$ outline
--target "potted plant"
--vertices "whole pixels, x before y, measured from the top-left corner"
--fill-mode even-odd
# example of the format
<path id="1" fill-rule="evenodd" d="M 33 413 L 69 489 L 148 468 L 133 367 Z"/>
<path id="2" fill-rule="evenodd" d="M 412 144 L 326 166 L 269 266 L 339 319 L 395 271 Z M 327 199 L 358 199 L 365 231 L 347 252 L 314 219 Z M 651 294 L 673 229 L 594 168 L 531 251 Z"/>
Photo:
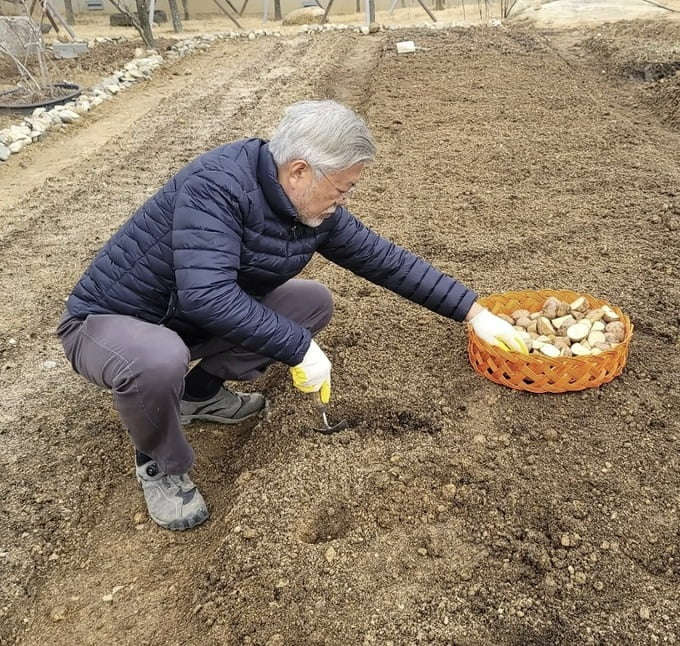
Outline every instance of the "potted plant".
<path id="1" fill-rule="evenodd" d="M 82 89 L 74 83 L 53 81 L 48 69 L 46 51 L 40 27 L 32 18 L 24 0 L 13 2 L 22 10 L 15 16 L 0 16 L 2 21 L 1 27 L 4 33 L 0 40 L 0 58 L 8 58 L 16 69 L 19 79 L 14 88 L 0 92 L 0 108 L 8 110 L 22 110 L 62 103 L 78 96 Z"/>

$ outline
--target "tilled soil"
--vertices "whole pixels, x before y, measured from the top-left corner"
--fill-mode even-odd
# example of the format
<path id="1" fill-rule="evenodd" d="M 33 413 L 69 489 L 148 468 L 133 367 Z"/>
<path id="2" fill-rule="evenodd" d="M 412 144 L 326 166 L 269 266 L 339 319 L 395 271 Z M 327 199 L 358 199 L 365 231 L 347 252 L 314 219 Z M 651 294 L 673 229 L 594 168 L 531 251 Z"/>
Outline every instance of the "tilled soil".
<path id="1" fill-rule="evenodd" d="M 0 509 L 0 644 L 190 644 L 373 644 L 540 645 L 677 643 L 680 633 L 679 456 L 679 327 L 680 133 L 665 104 L 649 100 L 654 86 L 620 76 L 610 48 L 592 46 L 591 34 L 568 35 L 582 47 L 565 47 L 565 34 L 546 34 L 520 26 L 352 35 L 348 33 L 218 42 L 206 53 L 178 62 L 91 113 L 85 121 L 1 165 L 0 294 L 0 463 L 6 484 Z M 70 289 L 98 248 L 143 200 L 192 157 L 226 140 L 270 133 L 286 104 L 313 96 L 342 100 L 365 116 L 379 142 L 379 160 L 367 171 L 351 209 L 375 229 L 485 294 L 548 287 L 591 293 L 624 309 L 636 326 L 624 374 L 602 387 L 569 394 L 531 394 L 497 386 L 473 372 L 467 359 L 465 327 L 431 314 L 318 258 L 304 274 L 324 281 L 334 292 L 337 314 L 319 341 L 334 362 L 331 421 L 347 418 L 351 429 L 329 437 L 310 430 L 318 421 L 309 400 L 293 390 L 284 365 L 244 388 L 263 391 L 271 401 L 268 417 L 239 427 L 191 426 L 187 431 L 198 456 L 192 475 L 209 503 L 212 520 L 192 532 L 168 533 L 149 521 L 134 474 L 132 448 L 112 408 L 110 396 L 78 378 L 63 358 L 53 331 Z M 394 42 L 412 38 L 420 48 L 415 55 L 397 56 Z M 679 42 L 678 23 L 658 29 L 661 41 Z M 635 22 L 623 37 L 637 42 Z"/>

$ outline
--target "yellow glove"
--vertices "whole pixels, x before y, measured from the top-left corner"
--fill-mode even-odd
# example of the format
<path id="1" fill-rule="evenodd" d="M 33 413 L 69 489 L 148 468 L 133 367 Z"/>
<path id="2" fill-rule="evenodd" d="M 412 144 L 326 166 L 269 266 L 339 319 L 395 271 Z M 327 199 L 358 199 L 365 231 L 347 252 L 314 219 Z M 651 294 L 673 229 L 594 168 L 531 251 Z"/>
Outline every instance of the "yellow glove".
<path id="1" fill-rule="evenodd" d="M 307 393 L 318 392 L 320 400 L 322 404 L 328 404 L 330 399 L 331 387 L 331 362 L 325 354 L 312 339 L 310 346 L 301 363 L 290 368 L 290 372 L 292 377 L 294 386 L 301 391 Z"/>
<path id="2" fill-rule="evenodd" d="M 478 336 L 489 344 L 497 346 L 507 351 L 513 351 L 528 354 L 527 348 L 523 340 L 517 331 L 508 322 L 493 314 L 487 309 L 483 309 L 468 321 Z"/>

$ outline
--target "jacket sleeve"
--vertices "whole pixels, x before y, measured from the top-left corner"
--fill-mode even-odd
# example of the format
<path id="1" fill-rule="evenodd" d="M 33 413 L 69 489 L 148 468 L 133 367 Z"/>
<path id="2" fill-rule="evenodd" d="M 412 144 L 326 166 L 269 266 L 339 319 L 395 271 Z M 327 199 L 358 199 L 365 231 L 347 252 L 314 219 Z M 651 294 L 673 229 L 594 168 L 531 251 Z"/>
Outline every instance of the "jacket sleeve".
<path id="1" fill-rule="evenodd" d="M 318 250 L 324 257 L 362 277 L 438 314 L 461 322 L 478 296 L 476 293 L 455 279 L 443 273 L 418 256 L 380 236 L 362 223 L 345 209 L 339 209 L 333 219 L 335 224 Z"/>
<path id="2" fill-rule="evenodd" d="M 311 333 L 304 327 L 270 309 L 242 290 L 238 284 L 243 227 L 243 210 L 235 197 L 225 185 L 225 180 L 237 181 L 223 174 L 205 173 L 194 176 L 180 188 L 176 200 L 172 240 L 174 268 L 179 306 L 186 317 L 211 335 L 225 338 L 246 349 L 292 365 L 300 363 L 311 342 Z"/>

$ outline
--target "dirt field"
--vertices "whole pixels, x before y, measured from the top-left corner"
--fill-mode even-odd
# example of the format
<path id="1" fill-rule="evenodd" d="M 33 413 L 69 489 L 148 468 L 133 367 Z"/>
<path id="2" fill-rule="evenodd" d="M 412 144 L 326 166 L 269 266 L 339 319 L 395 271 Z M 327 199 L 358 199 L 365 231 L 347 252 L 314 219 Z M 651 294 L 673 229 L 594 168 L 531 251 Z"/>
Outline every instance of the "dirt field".
<path id="1" fill-rule="evenodd" d="M 0 165 L 0 461 L 4 487 L 0 509 L 0 645 L 380 645 L 539 646 L 680 644 L 680 423 L 680 314 L 680 77 L 652 73 L 680 60 L 680 22 L 661 22 L 632 22 L 543 32 L 529 24 L 359 35 L 336 33 L 215 43 L 209 52 L 181 60 L 93 111 L 86 119 Z M 344 101 L 366 117 L 379 143 L 379 160 L 367 172 L 351 209 L 377 231 L 420 254 L 483 294 L 548 287 L 588 292 L 616 304 L 632 317 L 635 329 L 626 371 L 609 385 L 572 394 L 536 395 L 500 387 L 474 373 L 467 360 L 465 327 L 430 314 L 319 259 L 305 272 L 331 286 L 337 314 L 319 341 L 334 361 L 332 419 L 347 418 L 352 429 L 328 438 L 310 430 L 317 418 L 305 397 L 294 391 L 283 366 L 244 388 L 264 391 L 272 405 L 267 419 L 229 429 L 210 424 L 188 427 L 198 457 L 192 476 L 209 502 L 211 521 L 185 534 L 161 530 L 149 519 L 134 474 L 132 449 L 112 407 L 110 397 L 73 374 L 53 333 L 67 294 L 97 249 L 137 206 L 186 161 L 228 139 L 269 134 L 287 103 L 312 96 Z M 129 44 L 93 53 L 88 73 L 95 76 L 129 60 Z M 394 42 L 409 37 L 421 48 L 415 55 L 396 56 Z"/>

